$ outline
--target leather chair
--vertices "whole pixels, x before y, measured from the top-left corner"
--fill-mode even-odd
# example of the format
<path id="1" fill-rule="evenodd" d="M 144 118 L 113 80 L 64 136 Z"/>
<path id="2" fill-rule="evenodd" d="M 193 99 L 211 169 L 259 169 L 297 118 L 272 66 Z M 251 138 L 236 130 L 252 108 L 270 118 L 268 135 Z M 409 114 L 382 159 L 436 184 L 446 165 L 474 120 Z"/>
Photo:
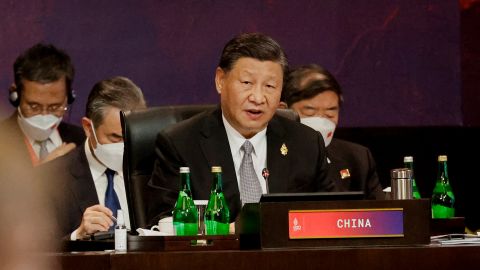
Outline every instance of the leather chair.
<path id="1" fill-rule="evenodd" d="M 152 107 L 141 111 L 121 112 L 120 115 L 125 148 L 124 157 L 124 176 L 132 234 L 138 228 L 142 228 L 148 225 L 147 214 L 148 199 L 152 197 L 151 192 L 147 185 L 152 173 L 155 159 L 155 142 L 158 133 L 167 127 L 180 121 L 185 120 L 201 112 L 214 109 L 219 105 L 180 105 L 176 106 L 168 106 Z M 276 114 L 299 122 L 299 115 L 292 110 L 284 109 L 278 109 Z"/>

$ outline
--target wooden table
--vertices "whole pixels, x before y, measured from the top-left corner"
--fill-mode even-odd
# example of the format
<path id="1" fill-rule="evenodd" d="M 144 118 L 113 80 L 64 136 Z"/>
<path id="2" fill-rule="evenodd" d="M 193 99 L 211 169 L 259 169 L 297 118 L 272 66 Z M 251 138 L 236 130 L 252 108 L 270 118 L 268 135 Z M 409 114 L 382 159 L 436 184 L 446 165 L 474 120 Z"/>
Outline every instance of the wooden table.
<path id="1" fill-rule="evenodd" d="M 355 270 L 366 269 L 370 270 L 377 269 L 399 269 L 403 270 L 412 269 L 480 269 L 480 246 L 471 245 L 457 246 L 431 246 L 389 247 L 322 248 L 308 249 L 245 250 L 178 252 L 129 252 L 125 253 L 103 252 L 57 253 L 51 255 L 60 263 L 63 269 L 146 269 L 153 269 L 157 270 L 168 269 L 223 269 L 227 270 L 242 269 L 255 270 L 276 269 L 333 269 L 338 270 L 342 269 Z"/>

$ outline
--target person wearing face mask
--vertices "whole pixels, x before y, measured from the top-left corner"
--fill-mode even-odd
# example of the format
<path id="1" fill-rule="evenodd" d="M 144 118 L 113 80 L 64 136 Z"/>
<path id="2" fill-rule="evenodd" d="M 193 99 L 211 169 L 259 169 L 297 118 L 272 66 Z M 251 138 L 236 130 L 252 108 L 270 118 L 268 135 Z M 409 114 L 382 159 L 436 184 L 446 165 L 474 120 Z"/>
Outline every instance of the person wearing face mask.
<path id="1" fill-rule="evenodd" d="M 85 117 L 82 118 L 82 125 L 87 138 L 83 145 L 66 155 L 43 166 L 43 173 L 57 172 L 55 179 L 46 179 L 46 181 L 54 181 L 55 191 L 50 191 L 59 221 L 61 236 L 67 235 L 71 240 L 85 238 L 96 232 L 111 230 L 118 210 L 123 209 L 126 226 L 130 227 L 128 209 L 123 174 L 123 140 L 120 119 L 120 111 L 127 111 L 147 108 L 141 90 L 132 81 L 124 77 L 115 77 L 95 83 L 88 97 Z"/>
<path id="2" fill-rule="evenodd" d="M 343 102 L 342 92 L 340 86 L 334 77 L 325 69 L 317 65 L 309 65 L 293 69 L 287 75 L 285 88 L 282 94 L 282 101 L 280 107 L 293 109 L 299 114 L 302 123 L 321 133 L 325 143 L 329 167 L 328 172 L 328 178 L 335 180 L 336 191 L 364 191 L 366 199 L 384 199 L 384 195 L 377 175 L 375 162 L 369 149 L 361 145 L 343 140 L 334 138 L 333 134 L 338 123 L 340 108 Z"/>
<path id="3" fill-rule="evenodd" d="M 17 58 L 14 64 L 14 82 L 9 90 L 9 99 L 11 104 L 16 107 L 16 111 L 8 118 L 0 123 L 1 136 L 7 140 L 16 147 L 22 160 L 29 160 L 33 166 L 52 160 L 69 152 L 77 145 L 83 142 L 85 138 L 83 131 L 80 127 L 66 123 L 62 121 L 64 115 L 68 110 L 70 105 L 74 100 L 74 94 L 71 87 L 74 75 L 74 68 L 68 55 L 52 45 L 38 44 L 30 48 Z"/>

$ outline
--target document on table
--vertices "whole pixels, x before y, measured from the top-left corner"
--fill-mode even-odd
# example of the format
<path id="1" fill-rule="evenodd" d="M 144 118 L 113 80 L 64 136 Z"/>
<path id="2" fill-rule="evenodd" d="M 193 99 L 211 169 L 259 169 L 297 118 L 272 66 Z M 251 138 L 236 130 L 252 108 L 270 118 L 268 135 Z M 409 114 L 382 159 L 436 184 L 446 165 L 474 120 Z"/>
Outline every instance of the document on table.
<path id="1" fill-rule="evenodd" d="M 480 235 L 466 234 L 449 234 L 445 235 L 432 236 L 431 241 L 432 243 L 436 243 L 442 245 L 459 245 L 472 244 L 476 244 L 480 245 Z"/>
<path id="2" fill-rule="evenodd" d="M 138 228 L 137 231 L 139 234 L 139 236 L 170 236 L 172 235 L 171 233 L 156 231 L 158 230 L 153 230 Z"/>

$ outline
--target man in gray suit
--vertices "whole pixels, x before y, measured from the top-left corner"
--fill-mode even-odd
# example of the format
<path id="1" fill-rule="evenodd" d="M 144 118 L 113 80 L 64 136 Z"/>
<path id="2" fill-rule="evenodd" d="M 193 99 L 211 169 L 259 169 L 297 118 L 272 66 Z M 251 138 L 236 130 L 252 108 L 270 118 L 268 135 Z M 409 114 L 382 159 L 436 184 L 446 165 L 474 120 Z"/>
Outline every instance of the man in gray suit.
<path id="1" fill-rule="evenodd" d="M 287 67 L 287 60 L 283 51 L 277 42 L 265 35 L 256 33 L 240 34 L 228 42 L 224 48 L 215 75 L 216 90 L 220 96 L 220 106 L 215 110 L 203 113 L 166 129 L 159 134 L 156 143 L 156 152 L 157 156 L 150 185 L 156 194 L 153 203 L 150 207 L 150 217 L 161 218 L 170 215 L 178 194 L 180 184 L 178 171 L 180 166 L 189 166 L 191 173 L 191 188 L 194 199 L 208 199 L 212 181 L 211 166 L 221 166 L 223 170 L 223 189 L 230 211 L 230 220 L 234 221 L 242 207 L 242 203 L 258 201 L 262 193 L 330 191 L 334 183 L 325 178 L 326 164 L 324 143 L 319 133 L 297 122 L 275 115 L 280 99 L 283 83 L 283 77 Z M 245 159 L 251 159 L 253 166 L 249 179 L 243 176 Z M 261 175 L 264 170 L 269 170 L 269 177 L 265 178 Z"/>
<path id="2" fill-rule="evenodd" d="M 366 199 L 383 199 L 384 197 L 376 170 L 375 162 L 369 149 L 361 145 L 332 137 L 338 122 L 340 108 L 343 102 L 343 97 L 341 88 L 336 79 L 325 69 L 317 65 L 312 64 L 291 70 L 287 76 L 286 81 L 286 85 L 282 97 L 281 107 L 285 108 L 287 107 L 297 111 L 301 118 L 301 122 L 322 133 L 326 146 L 328 167 L 328 178 L 334 180 L 337 191 L 364 191 Z"/>

